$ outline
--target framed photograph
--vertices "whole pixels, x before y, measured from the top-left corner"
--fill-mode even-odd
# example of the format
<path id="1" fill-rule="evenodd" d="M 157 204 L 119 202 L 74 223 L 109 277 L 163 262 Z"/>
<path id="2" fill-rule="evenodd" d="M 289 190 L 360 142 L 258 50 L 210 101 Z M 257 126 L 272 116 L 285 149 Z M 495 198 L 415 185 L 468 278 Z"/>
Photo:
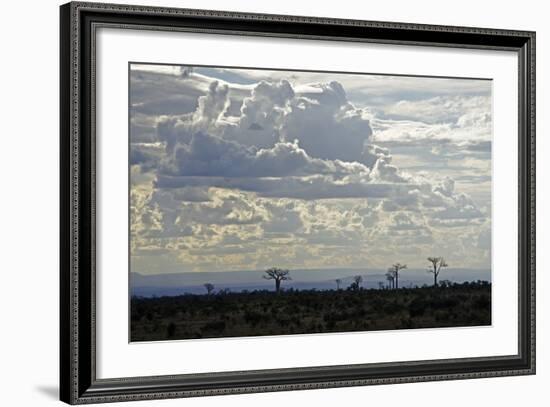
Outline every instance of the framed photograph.
<path id="1" fill-rule="evenodd" d="M 76 404 L 531 374 L 535 374 L 535 33 L 520 31 L 72 2 L 61 7 L 61 401 Z"/>

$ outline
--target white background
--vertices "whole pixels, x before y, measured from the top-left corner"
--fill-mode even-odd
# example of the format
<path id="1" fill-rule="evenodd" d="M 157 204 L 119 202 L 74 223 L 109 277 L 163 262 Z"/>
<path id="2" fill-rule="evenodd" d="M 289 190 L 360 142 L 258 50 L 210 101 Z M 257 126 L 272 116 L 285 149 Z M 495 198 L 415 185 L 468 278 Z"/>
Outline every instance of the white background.
<path id="1" fill-rule="evenodd" d="M 97 322 L 98 378 L 137 376 L 348 364 L 517 354 L 517 276 L 512 265 L 517 264 L 517 201 L 509 198 L 517 193 L 517 93 L 517 57 L 515 53 L 345 43 L 281 39 L 273 39 L 181 33 L 155 33 L 101 28 L 98 33 L 97 56 L 97 188 Z M 479 327 L 367 332 L 346 334 L 303 335 L 221 339 L 128 344 L 128 275 L 127 141 L 128 61 L 146 61 L 153 62 L 184 61 L 192 65 L 199 62 L 210 65 L 247 66 L 274 68 L 326 69 L 330 71 L 375 72 L 492 78 L 494 119 L 493 168 L 493 217 L 493 257 L 492 327 Z M 282 353 L 266 352 L 265 349 L 286 349 Z M 207 364 L 203 355 L 210 355 Z M 401 61 L 407 61 L 406 67 L 401 66 Z"/>
<path id="2" fill-rule="evenodd" d="M 0 268 L 2 272 L 0 303 L 0 367 L 2 384 L 0 398 L 2 404 L 11 406 L 26 405 L 38 406 L 57 403 L 58 359 L 58 26 L 58 1 L 42 0 L 3 4 L 1 32 L 0 96 L 2 101 L 2 140 L 0 152 L 0 166 L 2 177 L 0 207 L 0 234 L 2 241 Z M 550 309 L 550 297 L 540 295 L 547 282 L 544 272 L 547 261 L 544 248 L 548 243 L 549 216 L 542 209 L 548 205 L 549 191 L 543 180 L 549 165 L 541 159 L 550 148 L 543 134 L 548 133 L 548 120 L 541 113 L 538 120 L 538 252 L 538 372 L 537 376 L 413 384 L 219 397 L 185 400 L 188 406 L 212 406 L 221 403 L 238 406 L 314 404 L 327 406 L 339 403 L 382 405 L 460 406 L 489 404 L 503 406 L 523 404 L 543 405 L 544 389 L 550 378 L 550 362 L 547 347 L 549 327 L 545 309 Z M 410 1 L 359 2 L 351 0 L 332 2 L 279 0 L 262 2 L 238 0 L 226 1 L 220 0 L 162 1 L 153 2 L 160 5 L 381 20 L 537 30 L 538 113 L 549 110 L 550 83 L 547 77 L 550 33 L 543 2 L 465 1 L 458 2 Z M 182 400 L 152 402 L 148 405 L 182 405 Z M 143 2 L 134 0 L 133 3 L 152 4 L 153 0 Z"/>

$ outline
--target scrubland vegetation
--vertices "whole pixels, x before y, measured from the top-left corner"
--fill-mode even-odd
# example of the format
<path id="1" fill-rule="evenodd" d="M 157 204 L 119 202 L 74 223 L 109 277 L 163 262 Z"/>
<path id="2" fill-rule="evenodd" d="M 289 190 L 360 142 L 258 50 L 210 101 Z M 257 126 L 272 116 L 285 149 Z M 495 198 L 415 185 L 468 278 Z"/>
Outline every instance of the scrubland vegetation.
<path id="1" fill-rule="evenodd" d="M 208 286 L 204 295 L 185 295 L 170 297 L 146 298 L 132 297 L 131 302 L 131 341 L 144 341 L 293 334 L 363 331 L 491 325 L 491 284 L 485 281 L 469 282 L 460 284 L 444 281 L 429 287 L 384 289 L 363 289 L 358 280 L 348 288 L 321 291 L 284 289 L 276 282 L 276 291 L 227 292 L 227 290 L 215 291 L 213 287 Z"/>

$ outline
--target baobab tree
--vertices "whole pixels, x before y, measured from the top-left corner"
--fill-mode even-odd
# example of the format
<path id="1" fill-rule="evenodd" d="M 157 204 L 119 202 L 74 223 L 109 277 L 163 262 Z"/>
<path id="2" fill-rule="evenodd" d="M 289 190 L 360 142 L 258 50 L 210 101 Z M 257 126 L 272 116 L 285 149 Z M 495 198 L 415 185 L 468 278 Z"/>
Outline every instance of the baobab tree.
<path id="1" fill-rule="evenodd" d="M 291 280 L 291 277 L 289 275 L 289 270 L 279 269 L 281 268 L 279 268 L 274 267 L 269 269 L 265 270 L 266 275 L 263 275 L 263 278 L 269 280 L 275 280 L 276 293 L 279 294 L 280 290 L 281 281 L 287 280 Z"/>
<path id="2" fill-rule="evenodd" d="M 353 281 L 350 286 L 350 289 L 356 291 L 360 289 L 360 286 L 363 281 L 363 280 L 362 276 L 358 275 L 353 277 Z"/>
<path id="3" fill-rule="evenodd" d="M 337 290 L 340 290 L 340 288 L 342 281 L 341 279 L 335 279 L 335 282 L 337 286 Z"/>
<path id="4" fill-rule="evenodd" d="M 207 291 L 208 296 L 209 295 L 213 292 L 214 288 L 215 288 L 213 284 L 209 283 L 205 283 L 204 286 Z"/>
<path id="5" fill-rule="evenodd" d="M 427 259 L 431 264 L 428 269 L 428 272 L 433 274 L 434 278 L 434 287 L 437 287 L 437 279 L 440 273 L 442 268 L 444 268 L 448 267 L 448 265 L 443 257 L 428 257 Z"/>
<path id="6" fill-rule="evenodd" d="M 399 277 L 399 271 L 400 271 L 407 268 L 407 265 L 405 264 L 395 263 L 389 269 L 388 267 L 388 272 L 393 274 L 393 275 L 395 279 L 395 288 L 398 289 L 399 287 L 398 281 Z"/>
<path id="7" fill-rule="evenodd" d="M 394 275 L 392 272 L 388 271 L 386 274 L 386 279 L 388 282 L 389 289 L 393 289 L 394 287 L 395 276 Z"/>

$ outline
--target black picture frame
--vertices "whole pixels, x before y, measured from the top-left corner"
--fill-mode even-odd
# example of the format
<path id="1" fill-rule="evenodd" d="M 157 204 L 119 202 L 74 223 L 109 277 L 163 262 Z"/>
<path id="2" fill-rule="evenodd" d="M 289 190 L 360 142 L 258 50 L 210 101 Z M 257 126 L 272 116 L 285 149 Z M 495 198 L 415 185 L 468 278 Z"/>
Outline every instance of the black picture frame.
<path id="1" fill-rule="evenodd" d="M 535 32 L 351 20 L 120 5 L 73 2 L 60 6 L 60 186 L 60 399 L 67 403 L 76 404 L 290 390 L 516 375 L 535 374 Z M 285 369 L 104 379 L 96 379 L 95 306 L 96 302 L 95 273 L 95 56 L 94 41 L 95 29 L 101 26 L 114 26 L 137 30 L 167 30 L 340 41 L 351 41 L 493 50 L 517 51 L 519 63 L 519 138 L 518 197 L 519 209 L 518 242 L 519 349 L 517 354 L 504 356 L 294 368 Z"/>

